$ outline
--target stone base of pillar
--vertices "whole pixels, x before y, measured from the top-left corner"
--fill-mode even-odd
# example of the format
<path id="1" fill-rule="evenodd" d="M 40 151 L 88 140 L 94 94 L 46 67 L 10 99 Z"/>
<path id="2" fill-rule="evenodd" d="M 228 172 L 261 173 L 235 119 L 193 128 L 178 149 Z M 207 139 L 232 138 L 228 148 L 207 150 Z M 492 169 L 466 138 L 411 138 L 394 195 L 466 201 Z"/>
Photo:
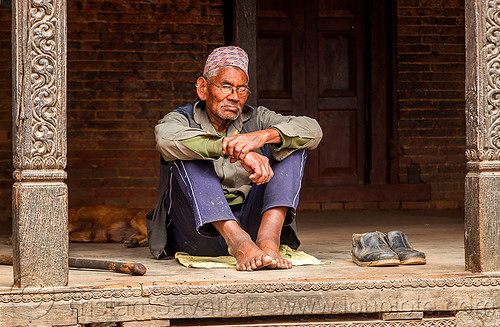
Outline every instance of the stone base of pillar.
<path id="1" fill-rule="evenodd" d="M 474 170 L 469 172 L 465 179 L 465 256 L 466 260 L 465 265 L 465 269 L 472 272 L 495 272 L 500 271 L 500 233 L 498 232 L 500 229 L 500 169 L 497 171 L 493 170 L 483 171 Z"/>
<path id="2" fill-rule="evenodd" d="M 67 214 L 68 198 L 68 191 L 65 182 L 15 182 L 13 188 L 13 238 L 14 260 L 14 285 L 18 287 L 38 287 L 65 286 L 68 282 L 68 218 Z"/>

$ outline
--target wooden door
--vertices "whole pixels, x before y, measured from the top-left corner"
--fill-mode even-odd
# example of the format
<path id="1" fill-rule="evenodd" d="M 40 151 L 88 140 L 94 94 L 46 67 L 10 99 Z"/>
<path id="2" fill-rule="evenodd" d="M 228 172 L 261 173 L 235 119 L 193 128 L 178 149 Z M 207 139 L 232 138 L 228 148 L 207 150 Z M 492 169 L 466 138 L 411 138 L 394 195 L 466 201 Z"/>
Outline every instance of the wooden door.
<path id="1" fill-rule="evenodd" d="M 316 118 L 323 128 L 324 138 L 318 150 L 310 152 L 305 177 L 305 186 L 323 186 L 363 184 L 367 182 L 367 155 L 372 149 L 367 148 L 366 138 L 367 134 L 367 63 L 370 57 L 366 50 L 367 39 L 366 26 L 368 19 L 365 1 L 357 0 L 259 0 L 258 6 L 257 49 L 257 68 L 259 104 L 286 114 L 305 115 Z"/>

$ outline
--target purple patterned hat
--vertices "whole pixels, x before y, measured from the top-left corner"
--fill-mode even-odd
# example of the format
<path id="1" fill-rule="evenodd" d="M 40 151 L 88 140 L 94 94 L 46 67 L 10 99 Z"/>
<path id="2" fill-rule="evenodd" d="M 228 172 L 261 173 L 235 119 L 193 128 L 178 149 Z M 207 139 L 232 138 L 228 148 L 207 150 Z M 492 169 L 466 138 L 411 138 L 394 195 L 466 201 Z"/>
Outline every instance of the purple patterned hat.
<path id="1" fill-rule="evenodd" d="M 234 66 L 241 69 L 248 76 L 248 61 L 249 61 L 247 53 L 242 49 L 236 46 L 226 46 L 214 49 L 208 57 L 205 66 L 203 74 L 205 74 L 214 69 L 221 66 Z"/>

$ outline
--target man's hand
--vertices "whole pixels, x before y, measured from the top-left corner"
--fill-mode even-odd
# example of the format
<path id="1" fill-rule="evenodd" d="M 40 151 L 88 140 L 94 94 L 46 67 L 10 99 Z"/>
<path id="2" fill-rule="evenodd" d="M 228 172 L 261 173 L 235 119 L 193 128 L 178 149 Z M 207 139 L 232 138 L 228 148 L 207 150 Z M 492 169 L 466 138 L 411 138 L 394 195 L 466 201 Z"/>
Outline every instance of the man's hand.
<path id="1" fill-rule="evenodd" d="M 269 163 L 269 159 L 265 156 L 259 154 L 253 151 L 252 151 L 246 155 L 244 159 L 239 161 L 243 167 L 250 174 L 249 179 L 258 185 L 266 183 L 273 177 L 274 173 Z M 231 162 L 236 162 L 235 158 L 231 158 Z"/>
<path id="2" fill-rule="evenodd" d="M 268 143 L 282 143 L 281 137 L 277 130 L 273 129 L 267 129 L 250 133 L 240 134 L 228 137 L 224 137 L 222 144 L 223 154 L 231 157 L 240 162 L 244 161 L 246 157 L 250 152 L 263 146 Z"/>

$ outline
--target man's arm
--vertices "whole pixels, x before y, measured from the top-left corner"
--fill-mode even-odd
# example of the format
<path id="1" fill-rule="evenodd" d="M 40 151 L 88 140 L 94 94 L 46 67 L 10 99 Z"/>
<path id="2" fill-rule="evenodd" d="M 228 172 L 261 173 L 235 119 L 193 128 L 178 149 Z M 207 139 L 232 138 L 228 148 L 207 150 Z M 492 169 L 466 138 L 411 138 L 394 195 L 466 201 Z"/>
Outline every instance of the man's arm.
<path id="1" fill-rule="evenodd" d="M 222 153 L 231 157 L 236 161 L 245 159 L 246 155 L 250 152 L 261 147 L 266 144 L 273 144 L 276 152 L 277 152 L 287 149 L 296 149 L 304 147 L 313 138 L 294 136 L 296 137 L 291 137 L 284 134 L 276 128 L 272 128 L 250 133 L 236 135 L 224 138 L 222 142 Z"/>
<path id="2" fill-rule="evenodd" d="M 222 147 L 222 143 L 223 137 L 221 137 L 210 135 L 200 135 L 188 139 L 182 140 L 180 142 L 203 157 L 215 159 L 223 155 Z"/>
<path id="3" fill-rule="evenodd" d="M 222 152 L 221 137 L 217 135 L 210 135 L 201 129 L 190 127 L 187 118 L 182 114 L 174 112 L 170 112 L 162 119 L 158 123 L 155 128 L 156 147 L 166 161 L 172 161 L 178 159 L 183 160 L 206 159 L 212 159 L 203 155 L 202 151 L 198 152 L 187 144 L 189 139 L 201 140 L 201 148 L 205 147 L 209 150 L 216 148 L 215 142 L 219 141 L 219 151 Z M 209 140 L 203 144 L 203 139 Z"/>
<path id="4" fill-rule="evenodd" d="M 232 157 L 232 162 L 244 160 L 247 154 L 256 149 L 261 147 L 266 144 L 269 144 L 273 155 L 277 160 L 282 160 L 295 150 L 300 148 L 313 149 L 317 147 L 322 137 L 322 131 L 317 121 L 309 117 L 303 116 L 285 116 L 272 111 L 264 107 L 259 107 L 257 113 L 257 119 L 262 130 L 250 133 L 242 134 L 226 137 L 222 141 L 223 154 Z"/>
<path id="5" fill-rule="evenodd" d="M 231 157 L 235 161 L 240 160 L 244 160 L 248 153 L 263 146 L 268 143 L 283 143 L 279 132 L 274 129 L 265 129 L 265 130 L 225 137 L 222 142 L 222 150 L 223 154 Z"/>
<path id="6" fill-rule="evenodd" d="M 244 159 L 239 161 L 244 169 L 250 174 L 249 179 L 254 183 L 258 185 L 266 183 L 273 177 L 274 173 L 269 163 L 269 159 L 265 156 L 259 154 L 253 151 L 251 151 Z M 233 158 L 232 157 L 231 161 L 235 162 Z"/>
<path id="7" fill-rule="evenodd" d="M 281 134 L 282 139 L 282 143 L 271 143 L 270 146 L 274 158 L 278 160 L 282 160 L 295 150 L 303 148 L 310 150 L 317 147 L 323 135 L 321 128 L 317 121 L 315 119 L 305 116 L 292 116 L 282 115 L 261 106 L 257 110 L 257 114 L 258 120 L 262 129 L 274 128 Z"/>

